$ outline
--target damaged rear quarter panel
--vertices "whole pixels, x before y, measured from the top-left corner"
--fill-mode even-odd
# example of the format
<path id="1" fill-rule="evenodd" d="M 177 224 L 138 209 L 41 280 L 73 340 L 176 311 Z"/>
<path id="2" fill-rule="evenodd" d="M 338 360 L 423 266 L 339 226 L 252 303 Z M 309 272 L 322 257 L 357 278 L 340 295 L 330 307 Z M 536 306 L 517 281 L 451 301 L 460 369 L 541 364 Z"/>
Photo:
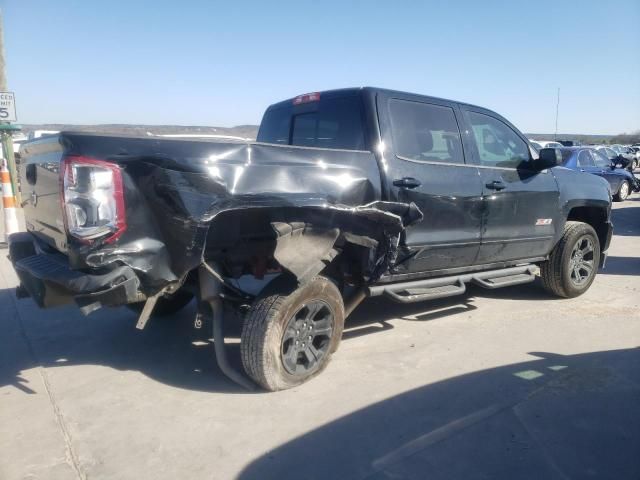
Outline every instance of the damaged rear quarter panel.
<path id="1" fill-rule="evenodd" d="M 381 202 L 380 176 L 376 159 L 371 152 L 334 150 L 252 143 L 231 143 L 160 139 L 85 136 L 80 139 L 71 139 L 70 144 L 88 154 L 115 161 L 122 166 L 126 189 L 127 231 L 114 245 L 81 246 L 80 251 L 88 266 L 96 267 L 120 261 L 140 272 L 147 293 L 153 293 L 169 283 L 180 280 L 204 260 L 205 251 L 224 241 L 227 231 L 232 232 L 237 219 L 248 211 L 287 212 L 287 219 L 305 223 L 307 229 L 321 223 L 319 234 L 325 243 L 308 258 L 312 264 L 337 240 L 338 232 L 327 234 L 327 229 L 339 229 L 345 239 L 374 246 L 378 251 L 373 260 L 379 266 L 388 262 L 396 246 L 399 233 L 408 222 L 421 218 L 420 213 L 404 204 Z M 298 262 L 296 273 L 313 270 L 311 265 L 298 265 L 306 256 L 293 253 Z M 286 269 L 289 255 L 280 252 Z M 274 239 L 279 237 L 278 227 L 273 224 Z M 295 248 L 303 248 L 304 244 L 294 242 Z"/>

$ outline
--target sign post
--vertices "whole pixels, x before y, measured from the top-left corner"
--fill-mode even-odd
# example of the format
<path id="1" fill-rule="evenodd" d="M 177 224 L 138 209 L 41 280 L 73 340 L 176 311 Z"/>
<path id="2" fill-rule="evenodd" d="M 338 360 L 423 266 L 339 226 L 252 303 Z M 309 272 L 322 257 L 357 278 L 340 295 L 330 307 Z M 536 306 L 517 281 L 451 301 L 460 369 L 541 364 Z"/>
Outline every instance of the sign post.
<path id="1" fill-rule="evenodd" d="M 16 122 L 17 118 L 15 104 L 15 96 L 13 92 L 0 92 L 0 122 Z"/>
<path id="2" fill-rule="evenodd" d="M 11 130 L 20 130 L 20 127 L 8 123 L 17 121 L 15 101 L 15 94 L 12 92 L 0 91 L 0 134 L 2 141 L 3 152 L 7 162 L 9 169 L 13 191 L 18 206 L 21 206 L 21 196 L 18 187 L 17 175 Z"/>

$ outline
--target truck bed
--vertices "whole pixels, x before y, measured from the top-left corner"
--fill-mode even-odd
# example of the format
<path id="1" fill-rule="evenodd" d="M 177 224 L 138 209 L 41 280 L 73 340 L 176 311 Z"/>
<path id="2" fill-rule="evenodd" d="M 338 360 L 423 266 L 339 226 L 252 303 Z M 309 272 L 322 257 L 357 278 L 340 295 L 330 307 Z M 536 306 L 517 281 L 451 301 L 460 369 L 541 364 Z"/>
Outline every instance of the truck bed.
<path id="1" fill-rule="evenodd" d="M 255 249 L 272 250 L 266 256 L 274 254 L 297 275 L 307 274 L 319 260 L 296 250 L 302 247 L 299 242 L 282 240 L 311 234 L 309 223 L 313 223 L 318 239 L 347 234 L 356 242 L 378 251 L 371 261 L 373 266 L 386 256 L 390 262 L 393 255 L 388 245 L 396 242 L 410 209 L 407 205 L 382 202 L 381 179 L 376 159 L 371 152 L 274 145 L 270 144 L 145 137 L 126 137 L 85 133 L 64 132 L 25 144 L 21 169 L 26 227 L 44 245 L 68 256 L 70 268 L 87 272 L 126 265 L 139 275 L 143 294 L 151 295 L 172 283 L 178 283 L 207 256 L 217 255 L 233 260 Z M 96 159 L 116 164 L 122 174 L 127 228 L 114 243 L 78 241 L 67 233 L 61 197 L 63 162 L 70 158 Z M 319 255 L 329 255 L 323 249 L 326 242 L 318 240 Z"/>

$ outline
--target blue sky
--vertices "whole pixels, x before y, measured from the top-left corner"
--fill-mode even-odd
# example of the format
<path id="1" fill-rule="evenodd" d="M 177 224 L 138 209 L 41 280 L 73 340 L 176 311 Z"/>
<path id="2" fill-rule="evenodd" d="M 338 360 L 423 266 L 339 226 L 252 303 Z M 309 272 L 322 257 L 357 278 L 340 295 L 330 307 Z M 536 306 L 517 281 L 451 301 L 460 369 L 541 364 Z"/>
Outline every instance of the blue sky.
<path id="1" fill-rule="evenodd" d="M 351 1 L 279 1 L 129 0 L 0 0 L 4 18 L 8 84 L 16 94 L 20 123 L 137 123 L 228 126 L 258 123 L 266 105 L 305 92 L 341 87 L 370 85 L 422 93 L 478 104 L 499 111 L 525 132 L 554 132 L 556 88 L 561 88 L 559 132 L 613 134 L 640 129 L 640 0 L 578 1 Z"/>

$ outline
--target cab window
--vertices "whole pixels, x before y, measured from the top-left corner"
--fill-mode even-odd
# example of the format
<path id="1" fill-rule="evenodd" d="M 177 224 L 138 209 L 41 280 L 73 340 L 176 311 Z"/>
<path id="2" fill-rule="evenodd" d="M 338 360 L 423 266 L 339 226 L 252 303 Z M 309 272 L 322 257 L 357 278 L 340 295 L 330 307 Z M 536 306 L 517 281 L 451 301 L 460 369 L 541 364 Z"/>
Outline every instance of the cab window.
<path id="1" fill-rule="evenodd" d="M 364 123 L 361 110 L 361 102 L 360 97 L 356 95 L 324 98 L 321 94 L 319 101 L 300 105 L 286 104 L 275 107 L 270 107 L 265 114 L 261 123 L 257 138 L 259 142 L 332 149 L 365 150 Z"/>
<path id="2" fill-rule="evenodd" d="M 480 164 L 489 167 L 514 168 L 526 166 L 530 159 L 530 153 L 526 142 L 505 123 L 491 116 L 475 112 L 467 112 L 469 120 L 478 150 Z"/>
<path id="3" fill-rule="evenodd" d="M 392 135 L 396 154 L 399 158 L 415 161 L 464 164 L 464 158 L 460 134 L 454 111 L 451 107 L 397 99 L 391 99 L 389 104 Z"/>

